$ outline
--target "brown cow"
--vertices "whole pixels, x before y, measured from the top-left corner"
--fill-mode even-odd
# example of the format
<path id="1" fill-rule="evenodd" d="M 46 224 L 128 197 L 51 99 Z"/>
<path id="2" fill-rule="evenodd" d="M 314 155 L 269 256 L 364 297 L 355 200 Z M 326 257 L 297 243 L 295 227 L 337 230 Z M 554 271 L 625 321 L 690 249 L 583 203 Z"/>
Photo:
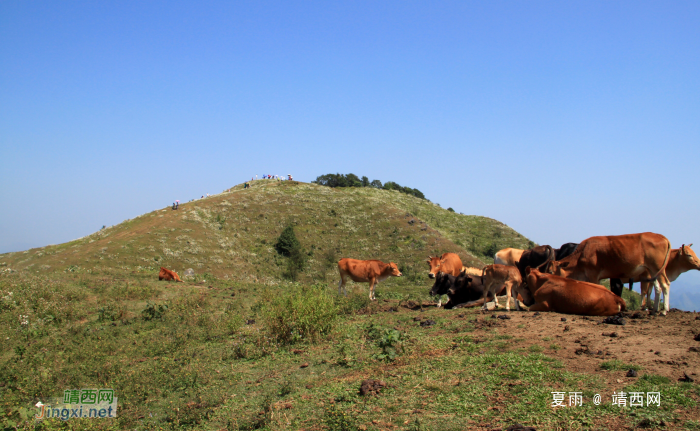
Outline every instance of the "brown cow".
<path id="1" fill-rule="evenodd" d="M 646 272 L 649 276 L 645 281 L 658 281 L 662 286 L 664 292 L 668 292 L 668 282 L 664 274 L 664 270 L 668 262 L 671 249 L 670 242 L 664 235 L 648 232 L 643 233 L 613 236 L 600 236 L 588 238 L 581 243 L 573 254 L 559 261 L 548 262 L 544 272 L 577 280 L 598 283 L 602 279 L 611 278 L 628 279 L 640 277 Z M 666 300 L 664 315 L 669 309 L 669 304 Z"/>
<path id="2" fill-rule="evenodd" d="M 510 301 L 512 295 L 515 300 L 516 309 L 520 311 L 520 306 L 517 299 L 519 293 L 527 305 L 533 302 L 528 290 L 523 285 L 521 276 L 517 268 L 509 265 L 495 264 L 486 266 L 482 270 L 484 309 L 487 309 L 486 303 L 486 299 L 489 294 L 493 294 L 496 307 L 498 307 L 498 299 L 496 294 L 504 285 L 506 292 L 506 310 L 510 312 Z"/>
<path id="3" fill-rule="evenodd" d="M 463 267 L 462 262 L 459 256 L 454 253 L 445 253 L 441 256 L 429 257 L 426 261 L 430 267 L 430 270 L 428 274 L 429 278 L 434 279 L 439 272 L 441 272 L 458 277 Z M 441 294 L 438 298 L 438 302 L 437 307 L 442 307 Z"/>
<path id="4" fill-rule="evenodd" d="M 174 280 L 177 282 L 183 282 L 179 277 L 177 273 L 171 270 L 169 270 L 163 267 L 160 268 L 159 276 L 159 280 L 164 280 L 169 281 Z"/>
<path id="5" fill-rule="evenodd" d="M 376 284 L 392 276 L 402 276 L 395 262 L 385 263 L 379 260 L 359 260 L 348 258 L 343 258 L 338 263 L 338 267 L 341 279 L 339 283 L 339 294 L 343 293 L 347 294 L 345 286 L 347 276 L 355 282 L 369 282 L 370 286 L 370 291 L 369 296 L 370 300 L 375 300 L 374 289 Z"/>
<path id="6" fill-rule="evenodd" d="M 692 244 L 688 246 L 682 245 L 681 248 L 671 250 L 668 263 L 664 271 L 664 275 L 666 279 L 668 287 L 670 291 L 670 283 L 674 281 L 683 273 L 692 270 L 700 270 L 700 260 L 691 248 Z M 650 287 L 651 283 L 647 281 L 641 281 L 641 287 L 642 301 L 641 308 L 645 309 L 649 306 L 651 291 Z M 657 290 L 655 301 L 655 311 L 658 311 L 660 296 Z M 637 278 L 634 282 L 640 281 L 640 279 L 649 279 L 648 272 Z M 663 292 L 665 301 L 669 300 L 669 291 Z"/>
<path id="7" fill-rule="evenodd" d="M 598 316 L 611 316 L 626 310 L 625 301 L 601 285 L 544 273 L 532 268 L 526 268 L 526 283 L 536 303 L 529 307 L 529 311 L 549 311 L 570 314 Z"/>
<path id="8" fill-rule="evenodd" d="M 514 266 L 520 260 L 521 256 L 525 250 L 518 249 L 512 248 L 506 248 L 497 252 L 494 256 L 494 264 L 500 264 Z"/>

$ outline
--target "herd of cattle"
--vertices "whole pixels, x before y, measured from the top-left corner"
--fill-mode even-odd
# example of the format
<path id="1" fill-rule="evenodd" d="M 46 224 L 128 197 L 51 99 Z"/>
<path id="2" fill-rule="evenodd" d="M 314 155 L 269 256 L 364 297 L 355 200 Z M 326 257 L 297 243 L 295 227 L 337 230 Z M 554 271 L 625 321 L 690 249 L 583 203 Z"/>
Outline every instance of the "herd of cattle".
<path id="1" fill-rule="evenodd" d="M 479 306 L 487 307 L 487 302 L 493 300 L 498 308 L 498 296 L 506 295 L 506 309 L 510 311 L 510 299 L 514 299 L 516 309 L 520 310 L 520 301 L 532 311 L 552 311 L 569 314 L 590 315 L 614 315 L 625 310 L 626 304 L 622 298 L 623 282 L 629 282 L 630 291 L 634 282 L 641 282 L 642 309 L 649 306 L 652 283 L 656 291 L 654 312 L 658 312 L 662 292 L 664 296 L 664 316 L 669 310 L 670 283 L 676 280 L 680 274 L 693 269 L 700 270 L 700 260 L 691 248 L 692 244 L 673 250 L 668 239 L 660 234 L 646 232 L 638 234 L 590 237 L 579 244 L 567 243 L 557 250 L 546 244 L 527 250 L 508 248 L 498 251 L 494 257 L 494 264 L 479 268 L 464 267 L 458 254 L 450 253 L 428 258 L 429 271 L 428 276 L 435 281 L 430 291 L 431 295 L 440 297 L 446 294 L 449 298 L 445 309 Z M 396 262 L 385 263 L 379 260 L 360 260 L 344 258 L 337 263 L 340 276 L 339 294 L 344 294 L 347 279 L 369 283 L 369 298 L 374 301 L 376 284 L 392 276 L 402 276 Z M 159 279 L 181 281 L 176 272 L 160 267 Z M 597 283 L 604 279 L 610 279 L 611 291 Z M 443 306 L 440 299 L 437 307 Z"/>
<path id="2" fill-rule="evenodd" d="M 669 310 L 670 282 L 675 281 L 680 274 L 693 269 L 700 270 L 700 260 L 689 246 L 683 245 L 677 249 L 672 249 L 669 240 L 661 234 L 647 232 L 638 234 L 590 237 L 579 244 L 569 243 L 556 250 L 547 245 L 525 250 L 508 248 L 497 252 L 494 258 L 495 263 L 481 269 L 464 267 L 458 255 L 451 253 L 429 258 L 427 262 L 430 267 L 429 277 L 436 280 L 429 293 L 434 296 L 447 294 L 449 299 L 444 308 L 484 306 L 492 297 L 498 307 L 498 295 L 506 294 L 506 309 L 510 311 L 510 298 L 514 297 L 516 308 L 520 309 L 519 299 L 532 311 L 553 311 L 563 313 L 585 315 L 613 315 L 625 310 L 626 304 L 622 298 L 623 282 L 628 282 L 631 290 L 633 282 L 641 282 L 642 308 L 646 308 L 650 300 L 651 284 L 655 286 L 656 293 L 654 311 L 659 312 L 660 294 L 664 294 L 664 316 Z M 356 282 L 368 282 L 370 286 L 370 299 L 374 299 L 375 284 L 391 276 L 402 276 L 397 265 L 376 260 L 359 260 L 344 258 L 338 262 L 340 277 L 339 294 L 343 292 L 347 277 Z M 597 283 L 604 279 L 610 279 L 611 291 Z"/>

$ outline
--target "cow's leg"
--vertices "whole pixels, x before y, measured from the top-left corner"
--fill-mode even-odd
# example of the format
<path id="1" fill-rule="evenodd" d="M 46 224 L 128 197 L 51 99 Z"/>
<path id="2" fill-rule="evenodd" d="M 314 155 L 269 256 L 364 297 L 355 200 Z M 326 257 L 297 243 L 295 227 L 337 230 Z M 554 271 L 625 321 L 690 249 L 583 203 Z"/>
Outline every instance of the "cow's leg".
<path id="1" fill-rule="evenodd" d="M 645 281 L 641 281 L 640 284 L 642 300 L 641 306 L 641 310 L 646 310 L 649 304 L 651 291 L 650 290 L 650 283 Z"/>
<path id="2" fill-rule="evenodd" d="M 487 303 L 487 299 L 490 292 L 490 290 L 491 284 L 489 283 L 488 285 L 484 286 L 483 297 L 482 296 L 483 305 L 482 309 L 484 310 L 488 310 Z"/>
<path id="3" fill-rule="evenodd" d="M 657 280 L 654 280 L 653 285 L 655 289 L 655 293 L 654 310 L 653 310 L 656 314 L 659 310 L 660 301 L 661 293 L 661 289 L 658 278 Z"/>
<path id="4" fill-rule="evenodd" d="M 441 298 L 442 300 L 442 295 L 438 295 L 438 301 L 437 306 L 439 309 L 442 305 Z"/>
<path id="5" fill-rule="evenodd" d="M 664 310 L 661 314 L 666 315 L 670 310 L 670 282 L 665 276 L 661 275 L 658 280 L 661 288 L 664 294 Z"/>
<path id="6" fill-rule="evenodd" d="M 375 294 L 374 296 L 375 291 L 374 291 L 376 283 L 376 279 L 374 278 L 370 278 L 370 288 L 369 297 L 371 301 L 375 300 Z"/>
<path id="7" fill-rule="evenodd" d="M 545 301 L 541 303 L 536 303 L 531 306 L 530 305 L 529 311 L 542 311 L 546 312 L 550 311 L 550 307 L 546 301 Z"/>
<path id="8" fill-rule="evenodd" d="M 510 311 L 510 302 L 512 291 L 512 283 L 508 280 L 505 285 L 506 289 L 506 311 Z"/>
<path id="9" fill-rule="evenodd" d="M 342 292 L 344 291 L 345 296 L 347 296 L 347 292 L 345 286 L 345 282 L 346 282 L 345 278 L 342 273 L 341 276 L 341 280 L 339 281 L 338 290 L 338 295 L 344 294 Z"/>

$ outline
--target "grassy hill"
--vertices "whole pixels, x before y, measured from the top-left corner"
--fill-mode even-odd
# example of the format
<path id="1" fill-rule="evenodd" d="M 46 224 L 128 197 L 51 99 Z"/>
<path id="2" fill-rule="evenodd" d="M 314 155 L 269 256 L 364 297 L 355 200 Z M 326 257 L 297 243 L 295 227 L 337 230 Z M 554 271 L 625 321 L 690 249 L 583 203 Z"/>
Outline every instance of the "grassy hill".
<path id="1" fill-rule="evenodd" d="M 528 240 L 494 219 L 455 214 L 426 201 L 396 192 L 366 188 L 336 189 L 294 182 L 256 181 L 250 190 L 237 186 L 219 195 L 146 214 L 69 243 L 0 255 L 0 422 L 2 429 L 78 430 L 183 429 L 433 430 L 506 428 L 517 421 L 543 429 L 625 429 L 643 418 L 650 426 L 690 417 L 685 426 L 693 426 L 699 395 L 691 384 L 677 384 L 650 374 L 643 389 L 665 391 L 663 408 L 625 409 L 592 406 L 552 411 L 551 390 L 612 391 L 601 376 L 570 371 L 553 355 L 561 349 L 559 337 L 536 335 L 541 320 L 528 313 L 513 314 L 512 325 L 475 310 L 436 310 L 429 301 L 425 257 L 448 251 L 457 252 L 466 264 L 477 266 L 490 261 L 492 248 L 529 246 Z M 113 388 L 119 404 L 117 419 L 33 420 L 36 402 L 62 396 L 64 389 Z M 386 280 L 377 287 L 378 301 L 369 303 L 367 284 L 349 284 L 350 296 L 337 296 L 336 260 L 344 256 L 396 261 L 407 276 Z M 292 224 L 310 262 L 296 283 L 282 277 L 286 260 L 275 252 L 273 245 L 285 226 Z M 181 271 L 192 267 L 197 275 L 185 283 L 158 282 L 156 273 L 160 265 Z M 386 385 L 376 397 L 358 394 L 363 379 L 381 379 Z M 552 315 L 550 326 L 563 324 Z"/>
<path id="2" fill-rule="evenodd" d="M 425 257 L 448 251 L 458 253 L 466 265 L 479 266 L 492 261 L 493 253 L 503 247 L 527 248 L 531 242 L 504 224 L 486 217 L 461 215 L 445 210 L 430 202 L 397 192 L 370 188 L 353 188 L 337 189 L 290 181 L 259 180 L 248 190 L 239 185 L 219 195 L 183 204 L 175 211 L 167 208 L 148 213 L 68 243 L 0 255 L 0 265 L 16 270 L 43 272 L 115 269 L 131 272 L 152 271 L 162 266 L 181 271 L 189 267 L 199 274 L 208 273 L 220 278 L 274 284 L 281 278 L 284 262 L 272 247 L 286 224 L 292 224 L 305 251 L 309 253 L 309 271 L 302 275 L 302 282 L 324 279 L 337 271 L 334 264 L 340 257 L 373 258 L 396 261 L 410 275 L 425 271 Z"/>

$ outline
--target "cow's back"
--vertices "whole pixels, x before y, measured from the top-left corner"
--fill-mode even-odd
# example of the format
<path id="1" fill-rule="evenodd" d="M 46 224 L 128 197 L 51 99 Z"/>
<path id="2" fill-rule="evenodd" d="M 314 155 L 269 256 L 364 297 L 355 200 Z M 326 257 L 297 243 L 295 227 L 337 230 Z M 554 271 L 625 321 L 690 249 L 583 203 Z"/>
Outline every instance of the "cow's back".
<path id="1" fill-rule="evenodd" d="M 444 253 L 441 257 L 442 262 L 440 266 L 440 271 L 450 274 L 458 277 L 463 267 L 461 259 L 457 254 L 453 253 Z"/>
<path id="2" fill-rule="evenodd" d="M 378 276 L 381 272 L 382 267 L 387 265 L 382 262 L 377 260 L 360 260 L 348 258 L 343 258 L 338 263 L 338 267 L 340 272 L 350 276 L 351 279 L 356 282 L 366 282 L 373 278 Z"/>

